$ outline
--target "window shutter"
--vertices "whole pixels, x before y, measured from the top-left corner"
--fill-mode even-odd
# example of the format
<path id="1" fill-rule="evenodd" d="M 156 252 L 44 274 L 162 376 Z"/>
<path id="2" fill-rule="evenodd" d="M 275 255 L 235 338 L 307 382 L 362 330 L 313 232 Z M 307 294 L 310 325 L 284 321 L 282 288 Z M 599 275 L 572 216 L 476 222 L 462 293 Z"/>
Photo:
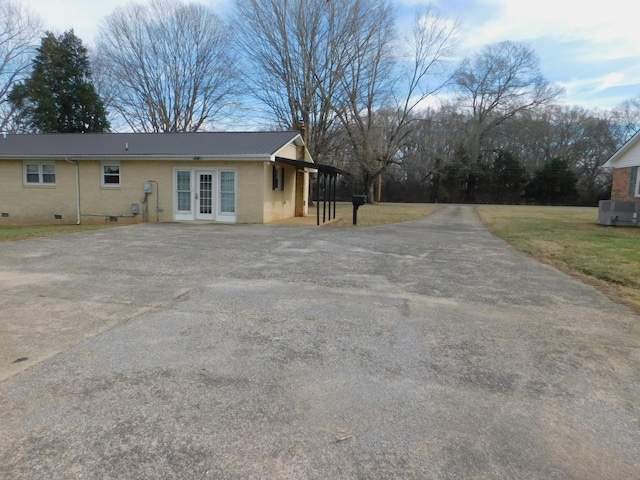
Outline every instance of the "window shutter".
<path id="1" fill-rule="evenodd" d="M 274 165 L 272 168 L 272 188 L 273 190 L 277 190 L 278 184 L 278 176 L 277 167 Z"/>
<path id="2" fill-rule="evenodd" d="M 634 196 L 636 195 L 636 187 L 638 170 L 638 166 L 634 166 L 636 167 L 632 167 L 631 174 L 631 178 L 629 188 L 629 196 L 633 197 Z"/>

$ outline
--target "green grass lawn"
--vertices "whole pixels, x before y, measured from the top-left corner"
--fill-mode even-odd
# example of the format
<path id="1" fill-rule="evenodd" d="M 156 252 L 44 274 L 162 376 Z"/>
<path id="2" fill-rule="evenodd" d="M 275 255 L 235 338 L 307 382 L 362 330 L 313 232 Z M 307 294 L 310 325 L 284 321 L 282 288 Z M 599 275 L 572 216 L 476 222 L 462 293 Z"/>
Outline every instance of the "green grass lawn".
<path id="1" fill-rule="evenodd" d="M 636 310 L 640 311 L 640 228 L 628 227 L 610 227 L 597 225 L 598 208 L 580 207 L 487 206 L 479 206 L 477 210 L 484 223 L 493 234 L 504 239 L 517 249 L 567 271 L 578 275 L 633 306 Z"/>
<path id="2" fill-rule="evenodd" d="M 116 225 L 51 225 L 49 226 L 10 227 L 0 227 L 0 242 L 5 241 L 10 241 L 64 234 L 112 227 Z"/>
<path id="3" fill-rule="evenodd" d="M 441 207 L 437 205 L 429 204 L 393 203 L 379 203 L 375 204 L 366 204 L 359 207 L 357 214 L 357 227 L 365 227 L 398 222 L 413 220 L 420 218 L 432 213 Z M 353 227 L 353 206 L 351 202 L 342 203 L 337 203 L 336 214 L 336 220 L 325 225 L 328 227 Z"/>

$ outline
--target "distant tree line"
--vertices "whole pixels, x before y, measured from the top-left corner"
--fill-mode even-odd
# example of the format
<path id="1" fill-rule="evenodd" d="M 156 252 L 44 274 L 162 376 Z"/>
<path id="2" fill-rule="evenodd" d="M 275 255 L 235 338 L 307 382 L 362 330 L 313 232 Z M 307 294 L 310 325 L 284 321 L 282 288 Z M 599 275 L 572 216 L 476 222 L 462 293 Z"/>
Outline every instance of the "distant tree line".
<path id="1" fill-rule="evenodd" d="M 621 116 L 623 109 L 604 112 L 551 104 L 525 113 L 519 113 L 487 135 L 477 157 L 472 161 L 464 136 L 458 137 L 465 127 L 458 124 L 474 120 L 468 116 L 453 112 L 446 107 L 430 111 L 428 118 L 423 118 L 412 136 L 412 142 L 405 146 L 399 157 L 399 162 L 386 172 L 382 179 L 382 201 L 436 202 L 461 202 L 515 204 L 519 203 L 596 205 L 598 200 L 608 198 L 611 188 L 611 171 L 601 168 L 604 162 L 633 134 L 632 130 L 623 127 Z M 352 186 L 343 185 L 347 191 Z"/>
<path id="2" fill-rule="evenodd" d="M 563 90 L 544 79 L 536 53 L 524 44 L 507 41 L 488 45 L 461 61 L 453 62 L 459 39 L 457 22 L 441 16 L 435 8 L 416 8 L 412 26 L 399 29 L 397 13 L 390 0 L 236 0 L 229 18 L 221 18 L 201 4 L 164 0 L 122 5 L 106 17 L 90 51 L 73 32 L 41 32 L 41 20 L 16 0 L 0 0 L 0 105 L 0 120 L 3 130 L 17 133 L 130 131 L 137 132 L 171 132 L 228 129 L 239 123 L 265 129 L 295 129 L 304 124 L 308 148 L 316 161 L 340 167 L 352 174 L 340 182 L 340 194 L 345 198 L 356 192 L 381 201 L 574 204 L 592 205 L 609 195 L 611 176 L 601 165 L 635 132 L 640 123 L 640 95 L 611 110 L 593 110 L 561 104 Z"/>

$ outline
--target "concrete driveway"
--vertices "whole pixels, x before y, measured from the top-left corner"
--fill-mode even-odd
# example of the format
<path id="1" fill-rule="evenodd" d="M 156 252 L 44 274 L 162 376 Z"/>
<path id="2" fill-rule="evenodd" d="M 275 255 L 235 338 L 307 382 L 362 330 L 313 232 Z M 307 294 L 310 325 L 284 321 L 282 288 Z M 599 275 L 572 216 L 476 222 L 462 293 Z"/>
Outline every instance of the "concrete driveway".
<path id="1" fill-rule="evenodd" d="M 488 479 L 640 479 L 640 322 L 629 310 L 558 271 L 520 255 L 484 230 L 472 207 L 450 206 L 427 218 L 413 222 L 363 229 L 272 226 L 150 224 L 0 244 L 0 479 L 59 478 L 157 478 Z"/>

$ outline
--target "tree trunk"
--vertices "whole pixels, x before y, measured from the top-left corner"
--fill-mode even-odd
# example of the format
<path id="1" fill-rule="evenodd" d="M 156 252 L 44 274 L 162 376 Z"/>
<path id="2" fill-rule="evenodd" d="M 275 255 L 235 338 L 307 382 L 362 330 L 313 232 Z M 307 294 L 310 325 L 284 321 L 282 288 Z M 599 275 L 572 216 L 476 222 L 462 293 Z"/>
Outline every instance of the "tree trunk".
<path id="1" fill-rule="evenodd" d="M 464 200 L 465 203 L 473 203 L 475 200 L 476 178 L 474 174 L 469 174 L 465 191 Z"/>
<path id="2" fill-rule="evenodd" d="M 439 195 L 440 185 L 440 172 L 441 160 L 439 157 L 435 159 L 435 166 L 432 183 L 433 189 L 431 196 L 431 202 L 439 203 L 440 199 Z"/>
<path id="3" fill-rule="evenodd" d="M 376 183 L 378 176 L 373 176 L 375 177 L 368 177 L 366 183 L 365 188 L 367 199 L 367 203 L 375 203 L 375 189 Z"/>

